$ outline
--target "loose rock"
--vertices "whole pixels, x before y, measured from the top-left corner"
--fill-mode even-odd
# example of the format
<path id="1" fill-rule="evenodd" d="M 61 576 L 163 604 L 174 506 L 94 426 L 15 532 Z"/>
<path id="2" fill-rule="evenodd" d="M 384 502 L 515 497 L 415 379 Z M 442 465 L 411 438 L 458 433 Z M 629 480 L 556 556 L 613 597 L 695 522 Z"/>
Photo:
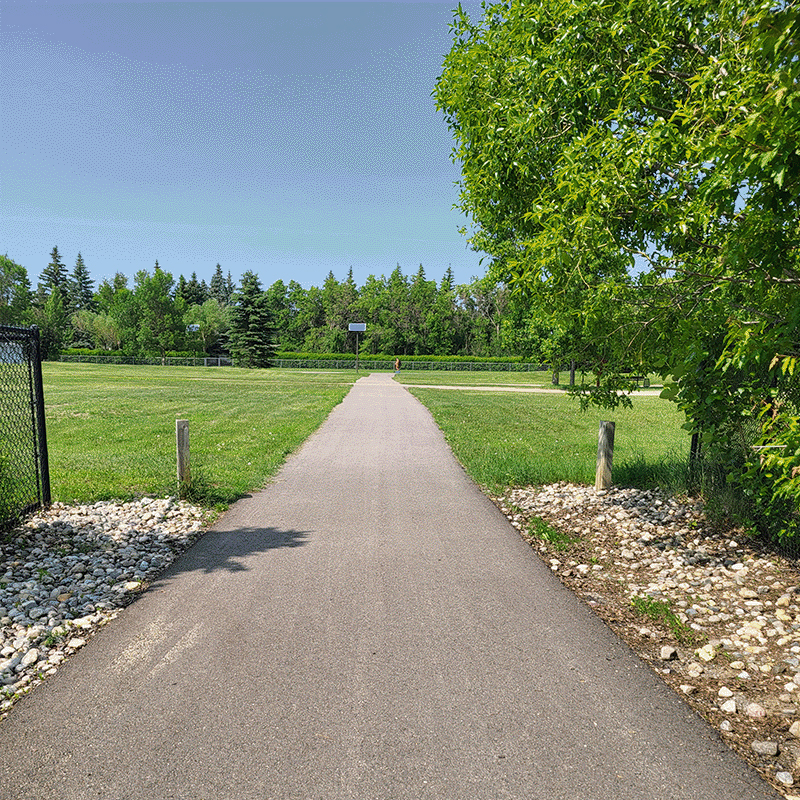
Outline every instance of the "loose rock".
<path id="1" fill-rule="evenodd" d="M 13 703 L 59 666 L 68 655 L 84 646 L 88 636 L 117 615 L 124 606 L 200 535 L 208 519 L 206 511 L 175 499 L 143 499 L 127 503 L 98 502 L 92 505 L 70 506 L 57 503 L 27 519 L 0 542 L 0 719 L 6 716 Z"/>
<path id="2" fill-rule="evenodd" d="M 753 741 L 751 746 L 754 752 L 760 755 L 765 756 L 772 757 L 777 755 L 779 748 L 777 743 L 769 741 L 765 742 L 757 741 Z"/>
<path id="3" fill-rule="evenodd" d="M 757 767 L 773 786 L 786 788 L 776 778 L 776 770 L 791 773 L 800 763 L 800 655 L 800 573 L 796 565 L 738 529 L 718 530 L 706 519 L 700 502 L 659 492 L 614 487 L 601 495 L 588 486 L 563 483 L 542 487 L 519 487 L 494 500 L 559 578 L 587 602 L 681 696 L 724 733 L 726 742 Z M 778 747 L 778 756 L 762 756 L 754 751 L 752 742 L 774 742 Z M 538 519 L 565 536 L 537 539 L 532 532 L 542 529 Z M 590 600 L 602 596 L 602 604 Z M 770 757 L 779 763 L 764 763 Z"/>

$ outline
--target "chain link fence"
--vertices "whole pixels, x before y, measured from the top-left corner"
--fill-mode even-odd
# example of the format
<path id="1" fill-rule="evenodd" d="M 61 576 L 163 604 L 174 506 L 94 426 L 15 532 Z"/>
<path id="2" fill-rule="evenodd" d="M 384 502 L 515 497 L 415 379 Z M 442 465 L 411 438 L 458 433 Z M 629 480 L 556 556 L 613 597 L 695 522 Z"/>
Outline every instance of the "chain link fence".
<path id="1" fill-rule="evenodd" d="M 117 354 L 111 355 L 67 354 L 60 354 L 59 361 L 66 363 L 122 364 L 129 365 L 158 366 L 231 366 L 233 362 L 229 357 L 208 357 L 204 356 L 192 357 L 151 357 L 145 358 L 131 357 Z"/>
<path id="2" fill-rule="evenodd" d="M 39 332 L 35 326 L 31 329 L 0 325 L 0 529 L 9 525 L 25 513 L 50 502 L 50 489 L 44 411 Z"/>

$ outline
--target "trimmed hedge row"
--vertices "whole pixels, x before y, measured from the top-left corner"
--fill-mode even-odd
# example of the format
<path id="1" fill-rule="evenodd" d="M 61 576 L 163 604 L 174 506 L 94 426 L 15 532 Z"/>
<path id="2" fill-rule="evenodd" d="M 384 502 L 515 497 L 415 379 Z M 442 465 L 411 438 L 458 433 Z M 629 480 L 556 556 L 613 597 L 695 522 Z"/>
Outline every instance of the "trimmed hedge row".
<path id="1" fill-rule="evenodd" d="M 547 368 L 518 357 L 492 358 L 482 359 L 464 356 L 402 356 L 401 363 L 404 368 L 418 370 L 483 371 L 540 371 Z M 145 358 L 128 356 L 121 352 L 72 348 L 61 352 L 61 362 L 80 362 L 118 364 L 158 365 L 179 366 L 201 366 L 210 361 L 231 364 L 229 359 L 220 359 L 190 352 L 168 352 L 163 362 L 159 355 Z M 356 365 L 356 354 L 317 354 L 280 352 L 271 361 L 273 367 L 294 369 L 354 369 Z M 359 358 L 359 368 L 367 370 L 389 371 L 394 369 L 395 357 L 386 355 L 372 355 Z"/>
<path id="2" fill-rule="evenodd" d="M 400 358 L 402 363 L 414 363 L 418 362 L 435 363 L 491 363 L 504 364 L 508 363 L 533 364 L 531 361 L 518 356 L 506 357 L 447 356 L 421 355 L 397 355 L 381 353 L 379 354 L 359 354 L 359 361 L 364 363 L 374 361 L 389 362 L 393 365 L 396 358 Z M 275 353 L 274 358 L 280 360 L 350 361 L 355 362 L 356 357 L 355 353 L 331 353 L 321 354 L 283 351 Z M 536 364 L 537 370 L 540 365 Z"/>
<path id="3" fill-rule="evenodd" d="M 538 372 L 544 368 L 531 361 L 504 359 L 496 359 L 492 361 L 466 357 L 453 356 L 449 358 L 445 356 L 405 356 L 399 360 L 404 369 L 423 370 L 439 370 L 487 372 Z M 278 353 L 271 364 L 282 369 L 355 369 L 356 363 L 355 356 L 338 355 L 334 354 L 314 355 L 307 353 L 296 354 L 293 358 L 286 353 Z M 394 370 L 394 358 L 387 356 L 369 356 L 357 359 L 360 369 Z"/>

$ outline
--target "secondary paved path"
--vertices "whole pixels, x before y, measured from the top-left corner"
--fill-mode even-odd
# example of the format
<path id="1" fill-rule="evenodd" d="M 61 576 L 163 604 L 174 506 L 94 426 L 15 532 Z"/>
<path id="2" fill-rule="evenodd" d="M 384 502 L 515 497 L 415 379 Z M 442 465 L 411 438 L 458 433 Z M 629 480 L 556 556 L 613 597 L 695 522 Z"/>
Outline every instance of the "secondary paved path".
<path id="1" fill-rule="evenodd" d="M 143 799 L 150 800 L 411 800 L 562 800 L 767 800 L 778 796 L 630 652 L 594 615 L 558 582 L 456 463 L 427 411 L 386 374 L 363 378 L 266 490 L 239 503 L 145 595 L 19 705 L 0 727 L 0 799 L 5 800 Z"/>
<path id="2" fill-rule="evenodd" d="M 409 384 L 400 382 L 403 387 L 410 388 L 451 390 L 495 392 L 559 394 L 567 398 L 568 396 L 565 390 L 560 388 L 550 388 L 520 384 L 470 386 L 466 385 L 446 384 Z M 661 390 L 646 390 L 636 389 L 632 396 L 652 396 L 657 397 L 661 395 Z"/>

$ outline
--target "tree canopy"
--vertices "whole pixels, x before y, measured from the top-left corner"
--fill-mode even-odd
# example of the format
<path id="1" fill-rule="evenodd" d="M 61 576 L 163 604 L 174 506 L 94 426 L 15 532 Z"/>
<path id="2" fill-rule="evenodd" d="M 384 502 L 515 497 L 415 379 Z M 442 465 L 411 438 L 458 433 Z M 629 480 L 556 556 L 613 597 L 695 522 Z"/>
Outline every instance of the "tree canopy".
<path id="1" fill-rule="evenodd" d="M 794 505 L 782 532 L 797 528 L 797 504 L 800 499 L 800 436 L 795 368 L 800 349 L 800 259 L 798 215 L 800 180 L 800 13 L 797 2 L 749 0 L 666 0 L 655 4 L 638 0 L 512 0 L 483 6 L 483 17 L 474 21 L 459 5 L 453 24 L 454 41 L 435 90 L 436 101 L 454 132 L 454 157 L 462 166 L 460 205 L 473 221 L 472 245 L 492 255 L 492 272 L 525 298 L 559 311 L 583 328 L 604 320 L 617 344 L 599 386 L 584 389 L 584 400 L 611 403 L 625 370 L 655 368 L 675 379 L 671 394 L 686 411 L 689 426 L 700 432 L 748 493 L 760 495 L 776 520 L 787 511 L 775 504 L 776 490 Z"/>

